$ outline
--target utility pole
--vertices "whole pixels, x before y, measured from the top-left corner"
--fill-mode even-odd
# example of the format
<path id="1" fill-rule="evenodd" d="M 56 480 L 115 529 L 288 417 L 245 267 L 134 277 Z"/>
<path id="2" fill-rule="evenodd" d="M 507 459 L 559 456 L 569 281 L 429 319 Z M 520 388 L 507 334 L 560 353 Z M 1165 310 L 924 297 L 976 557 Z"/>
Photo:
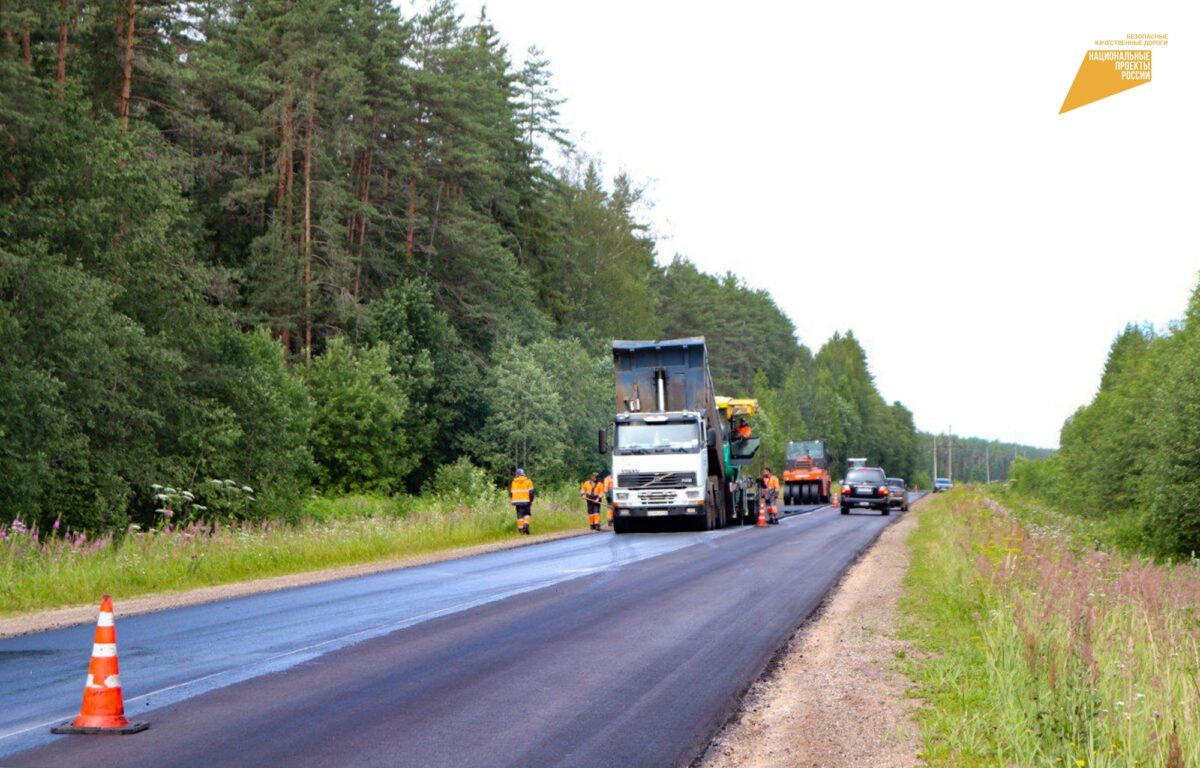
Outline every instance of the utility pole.
<path id="1" fill-rule="evenodd" d="M 948 435 L 948 480 L 953 484 L 953 430 L 952 425 L 950 425 Z"/>
<path id="2" fill-rule="evenodd" d="M 933 476 L 932 480 L 935 485 L 938 476 L 937 467 L 938 454 L 937 447 L 937 436 L 936 433 L 932 435 L 933 439 Z"/>
<path id="3" fill-rule="evenodd" d="M 986 482 L 990 485 L 990 454 L 989 450 L 990 446 L 990 443 L 985 443 L 985 460 Z"/>

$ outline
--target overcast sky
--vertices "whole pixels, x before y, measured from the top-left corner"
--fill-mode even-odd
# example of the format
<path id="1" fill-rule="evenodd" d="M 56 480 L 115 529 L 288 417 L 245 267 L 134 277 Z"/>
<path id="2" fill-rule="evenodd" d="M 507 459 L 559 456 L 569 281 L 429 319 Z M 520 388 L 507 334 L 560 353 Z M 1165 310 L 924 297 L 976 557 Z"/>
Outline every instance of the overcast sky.
<path id="1" fill-rule="evenodd" d="M 531 0 L 488 0 L 487 11 L 519 64 L 530 43 L 544 48 L 565 103 L 562 120 L 581 148 L 602 158 L 608 175 L 624 169 L 648 184 L 661 260 L 682 253 L 709 272 L 734 271 L 771 294 L 796 325 L 800 340 L 815 350 L 833 331 L 851 329 L 864 345 L 883 397 L 910 406 L 920 427 L 1056 447 L 1062 420 L 1093 396 L 1111 339 L 1130 321 L 1163 325 L 1181 316 L 1200 269 L 1197 235 L 1200 172 L 1200 15 L 1195 2 L 1013 2 L 980 4 L 949 0 L 753 3 Z M 1168 33 L 1170 44 L 1154 53 L 1153 82 L 1062 115 L 1057 113 L 1085 52 L 1096 41 L 1128 33 Z M 461 9 L 470 19 L 478 15 L 480 0 L 462 0 Z"/>

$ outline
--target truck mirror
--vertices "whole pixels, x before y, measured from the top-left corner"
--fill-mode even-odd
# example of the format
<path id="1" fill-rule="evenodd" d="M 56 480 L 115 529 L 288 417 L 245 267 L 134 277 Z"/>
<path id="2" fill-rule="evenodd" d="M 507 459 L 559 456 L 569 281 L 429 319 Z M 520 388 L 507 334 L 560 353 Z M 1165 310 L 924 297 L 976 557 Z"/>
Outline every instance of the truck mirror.
<path id="1" fill-rule="evenodd" d="M 598 447 L 600 455 L 609 453 L 608 438 L 607 429 L 601 428 L 598 433 Z"/>
<path id="2" fill-rule="evenodd" d="M 707 447 L 712 448 L 717 445 L 717 434 L 715 429 L 709 428 L 707 434 Z"/>

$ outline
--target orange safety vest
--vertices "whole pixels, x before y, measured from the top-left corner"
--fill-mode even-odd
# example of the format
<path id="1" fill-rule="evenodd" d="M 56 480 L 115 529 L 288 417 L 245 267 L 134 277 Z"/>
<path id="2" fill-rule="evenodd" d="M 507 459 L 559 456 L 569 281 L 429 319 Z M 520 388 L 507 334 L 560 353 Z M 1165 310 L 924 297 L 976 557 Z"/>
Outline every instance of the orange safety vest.
<path id="1" fill-rule="evenodd" d="M 613 487 L 613 477 L 610 473 L 605 479 L 603 483 L 605 491 L 611 491 Z"/>
<path id="2" fill-rule="evenodd" d="M 738 427 L 737 434 L 741 437 L 745 439 L 749 439 L 752 433 L 751 428 L 747 425 L 743 425 Z"/>
<path id="3" fill-rule="evenodd" d="M 581 494 L 591 500 L 595 501 L 604 493 L 604 485 L 599 481 L 593 483 L 590 479 L 584 481 L 581 485 Z"/>
<path id="4" fill-rule="evenodd" d="M 531 479 L 525 476 L 515 476 L 510 484 L 510 497 L 511 503 L 531 503 L 531 493 L 535 487 Z"/>

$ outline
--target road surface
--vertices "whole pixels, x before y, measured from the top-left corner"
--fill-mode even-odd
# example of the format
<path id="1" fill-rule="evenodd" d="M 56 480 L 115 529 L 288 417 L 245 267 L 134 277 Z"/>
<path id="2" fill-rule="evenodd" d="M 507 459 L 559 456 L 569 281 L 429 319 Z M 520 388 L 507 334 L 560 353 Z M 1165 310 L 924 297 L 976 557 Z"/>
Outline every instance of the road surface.
<path id="1" fill-rule="evenodd" d="M 703 533 L 593 535 L 387 573 L 121 619 L 117 602 L 117 632 L 127 713 L 152 725 L 148 731 L 128 737 L 56 737 L 47 728 L 77 712 L 93 629 L 85 626 L 0 641 L 0 766 L 214 766 L 685 766 L 701 752 L 748 685 L 798 624 L 809 616 L 838 577 L 891 519 L 868 513 L 843 516 L 828 507 L 805 507 L 772 529 L 739 528 Z"/>

